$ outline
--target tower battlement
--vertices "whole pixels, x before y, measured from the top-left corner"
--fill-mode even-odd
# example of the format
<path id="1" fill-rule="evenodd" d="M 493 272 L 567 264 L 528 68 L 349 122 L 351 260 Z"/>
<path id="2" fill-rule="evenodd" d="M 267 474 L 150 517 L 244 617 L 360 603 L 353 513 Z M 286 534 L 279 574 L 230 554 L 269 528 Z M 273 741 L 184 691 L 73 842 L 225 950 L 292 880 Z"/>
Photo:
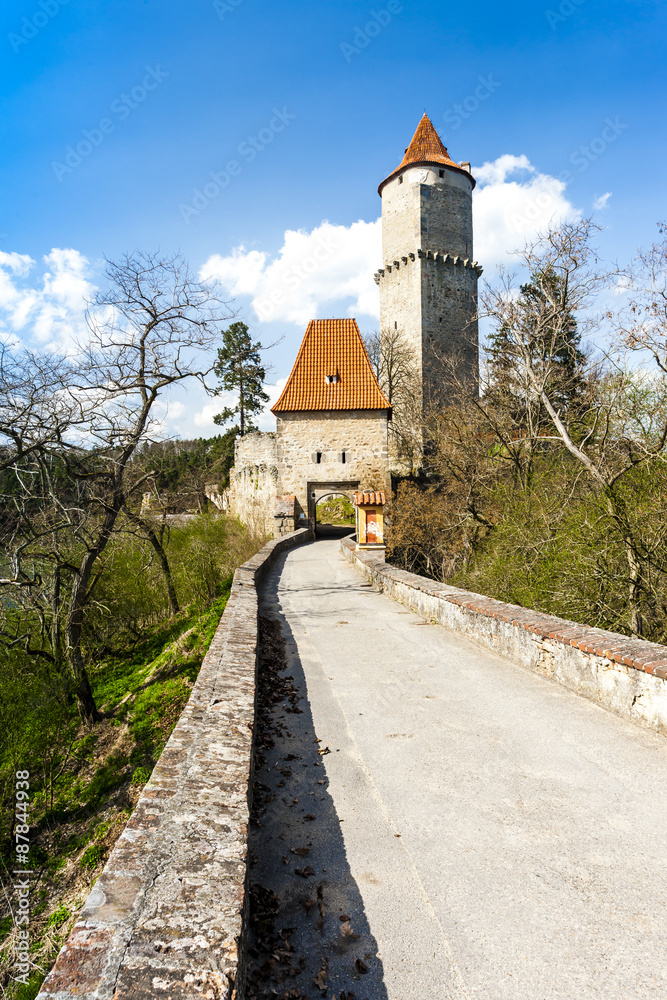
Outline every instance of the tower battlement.
<path id="1" fill-rule="evenodd" d="M 483 273 L 483 268 L 479 263 L 468 258 L 463 258 L 459 255 L 453 255 L 446 252 L 419 249 L 409 253 L 379 269 L 374 275 L 374 279 L 377 285 L 385 275 L 391 273 L 393 269 L 397 270 L 401 267 L 405 267 L 419 259 L 430 261 L 440 264 L 448 264 L 454 266 L 468 267 L 475 271 L 478 277 Z"/>

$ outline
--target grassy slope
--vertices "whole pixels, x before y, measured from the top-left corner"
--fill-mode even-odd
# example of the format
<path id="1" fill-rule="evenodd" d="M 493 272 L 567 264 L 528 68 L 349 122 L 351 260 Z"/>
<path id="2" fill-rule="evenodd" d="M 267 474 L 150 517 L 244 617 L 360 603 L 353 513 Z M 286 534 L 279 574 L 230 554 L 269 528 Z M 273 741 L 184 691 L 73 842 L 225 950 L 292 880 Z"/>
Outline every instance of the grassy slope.
<path id="1" fill-rule="evenodd" d="M 101 663 L 92 676 L 95 698 L 105 717 L 90 731 L 78 730 L 66 767 L 56 782 L 52 807 L 43 791 L 36 790 L 31 817 L 30 867 L 37 873 L 32 882 L 31 943 L 35 971 L 26 987 L 9 980 L 14 959 L 15 931 L 6 899 L 0 904 L 0 995 L 17 1000 L 33 1000 L 90 889 L 103 866 L 186 703 L 229 596 L 228 586 L 206 613 L 186 612 L 145 632 L 145 637 L 124 655 Z M 5 870 L 11 859 L 1 861 Z"/>

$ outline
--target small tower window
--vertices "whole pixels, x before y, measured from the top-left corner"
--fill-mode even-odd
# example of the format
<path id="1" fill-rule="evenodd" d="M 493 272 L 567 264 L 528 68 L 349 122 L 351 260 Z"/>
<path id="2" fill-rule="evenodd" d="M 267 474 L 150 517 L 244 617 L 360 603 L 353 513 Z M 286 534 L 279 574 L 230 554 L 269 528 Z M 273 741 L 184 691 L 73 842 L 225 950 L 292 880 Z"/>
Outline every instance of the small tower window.
<path id="1" fill-rule="evenodd" d="M 318 451 L 317 453 L 316 451 L 316 464 L 321 464 L 322 460 L 322 453 Z"/>
<path id="2" fill-rule="evenodd" d="M 401 184 L 403 183 L 403 175 L 399 176 L 398 183 Z"/>
<path id="3" fill-rule="evenodd" d="M 440 170 L 439 172 L 439 176 L 440 178 L 444 178 L 445 174 L 445 172 L 444 170 Z"/>
<path id="4" fill-rule="evenodd" d="M 343 451 L 341 456 L 341 460 L 342 464 L 346 464 L 346 453 L 347 452 Z"/>
<path id="5" fill-rule="evenodd" d="M 394 325 L 394 329 L 397 330 L 397 321 L 395 321 Z"/>

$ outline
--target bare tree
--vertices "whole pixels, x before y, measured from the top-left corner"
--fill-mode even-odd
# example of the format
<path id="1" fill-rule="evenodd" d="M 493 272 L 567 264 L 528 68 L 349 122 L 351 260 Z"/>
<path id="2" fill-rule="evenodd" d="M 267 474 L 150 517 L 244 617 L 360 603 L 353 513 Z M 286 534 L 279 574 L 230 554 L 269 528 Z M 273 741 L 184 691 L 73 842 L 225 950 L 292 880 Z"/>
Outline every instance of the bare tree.
<path id="1" fill-rule="evenodd" d="M 408 472 L 412 472 L 420 463 L 423 450 L 423 435 L 422 388 L 417 357 L 414 348 L 410 345 L 402 331 L 383 329 L 366 335 L 365 344 L 370 362 L 380 387 L 392 406 L 392 418 L 389 427 L 390 458 L 394 459 Z"/>
<path id="2" fill-rule="evenodd" d="M 643 606 L 656 603 L 648 565 L 658 557 L 654 545 L 648 545 L 627 494 L 626 478 L 636 469 L 666 460 L 667 422 L 665 387 L 653 381 L 653 400 L 648 397 L 645 376 L 616 357 L 607 356 L 606 364 L 595 371 L 594 386 L 577 407 L 565 407 L 553 379 L 553 362 L 535 355 L 533 339 L 536 328 L 551 340 L 552 352 L 571 313 L 585 317 L 597 292 L 609 284 L 610 274 L 604 271 L 592 242 L 597 228 L 586 220 L 554 227 L 525 248 L 520 257 L 542 288 L 542 302 L 528 315 L 515 284 L 507 280 L 501 288 L 486 293 L 485 308 L 499 330 L 502 326 L 514 345 L 515 363 L 521 372 L 526 394 L 541 406 L 550 423 L 551 433 L 538 436 L 564 447 L 601 498 L 610 523 L 624 550 L 627 567 L 627 589 L 631 630 L 638 636 L 644 635 Z M 648 348 L 661 368 L 666 329 L 659 308 L 659 288 L 665 289 L 664 256 L 655 248 L 642 259 L 635 280 L 644 279 L 638 298 L 629 306 L 629 314 L 637 317 L 636 324 L 623 327 L 624 340 L 632 348 Z M 550 286 L 554 275 L 563 294 L 556 296 Z"/>
<path id="3" fill-rule="evenodd" d="M 36 391 L 13 420 L 10 406 L 0 432 L 6 441 L 5 467 L 11 471 L 11 488 L 6 487 L 5 507 L 8 511 L 2 533 L 3 548 L 13 573 L 0 583 L 23 596 L 25 607 L 42 625 L 37 637 L 15 620 L 13 633 L 1 636 L 7 644 L 21 644 L 29 654 L 48 660 L 58 670 L 66 662 L 81 718 L 91 722 L 97 713 L 86 668 L 83 645 L 86 618 L 103 568 L 103 555 L 112 536 L 122 525 L 122 511 L 130 512 L 148 477 L 129 475 L 139 446 L 154 435 L 155 402 L 171 386 L 192 377 L 203 381 L 212 366 L 212 353 L 220 323 L 231 315 L 214 288 L 195 281 L 181 256 L 162 258 L 155 254 L 135 253 L 107 265 L 108 290 L 97 295 L 88 312 L 89 338 L 70 358 L 54 363 L 51 387 L 47 365 Z M 10 370 L 20 369 L 24 357 L 17 355 Z"/>

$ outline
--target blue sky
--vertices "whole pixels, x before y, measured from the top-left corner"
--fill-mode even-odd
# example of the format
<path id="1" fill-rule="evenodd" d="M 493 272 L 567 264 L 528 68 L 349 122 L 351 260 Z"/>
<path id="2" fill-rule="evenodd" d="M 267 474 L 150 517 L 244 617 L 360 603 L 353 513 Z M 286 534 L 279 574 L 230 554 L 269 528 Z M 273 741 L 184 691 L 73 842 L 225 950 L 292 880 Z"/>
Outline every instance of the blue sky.
<path id="1" fill-rule="evenodd" d="M 100 260 L 137 248 L 183 251 L 195 271 L 217 274 L 235 296 L 234 306 L 264 341 L 285 337 L 271 355 L 275 380 L 285 379 L 309 315 L 357 315 L 363 329 L 377 325 L 372 274 L 379 264 L 377 183 L 397 166 L 423 112 L 427 111 L 456 161 L 469 160 L 479 170 L 476 211 L 477 256 L 489 276 L 503 255 L 554 213 L 591 213 L 606 227 L 601 243 L 607 256 L 627 261 L 636 247 L 654 240 L 656 220 L 665 216 L 665 5 L 635 0 L 451 4 L 342 0 L 295 0 L 281 5 L 261 0 L 115 0 L 20 0 L 0 13 L 3 157 L 0 163 L 0 332 L 47 344 L 77 324 L 77 301 L 100 280 Z M 193 394 L 174 407 L 166 425 L 172 434 L 214 433 L 205 398 Z M 261 303 L 289 271 L 296 286 L 285 309 L 263 314 Z M 315 246 L 325 246 L 317 273 L 293 279 Z"/>

